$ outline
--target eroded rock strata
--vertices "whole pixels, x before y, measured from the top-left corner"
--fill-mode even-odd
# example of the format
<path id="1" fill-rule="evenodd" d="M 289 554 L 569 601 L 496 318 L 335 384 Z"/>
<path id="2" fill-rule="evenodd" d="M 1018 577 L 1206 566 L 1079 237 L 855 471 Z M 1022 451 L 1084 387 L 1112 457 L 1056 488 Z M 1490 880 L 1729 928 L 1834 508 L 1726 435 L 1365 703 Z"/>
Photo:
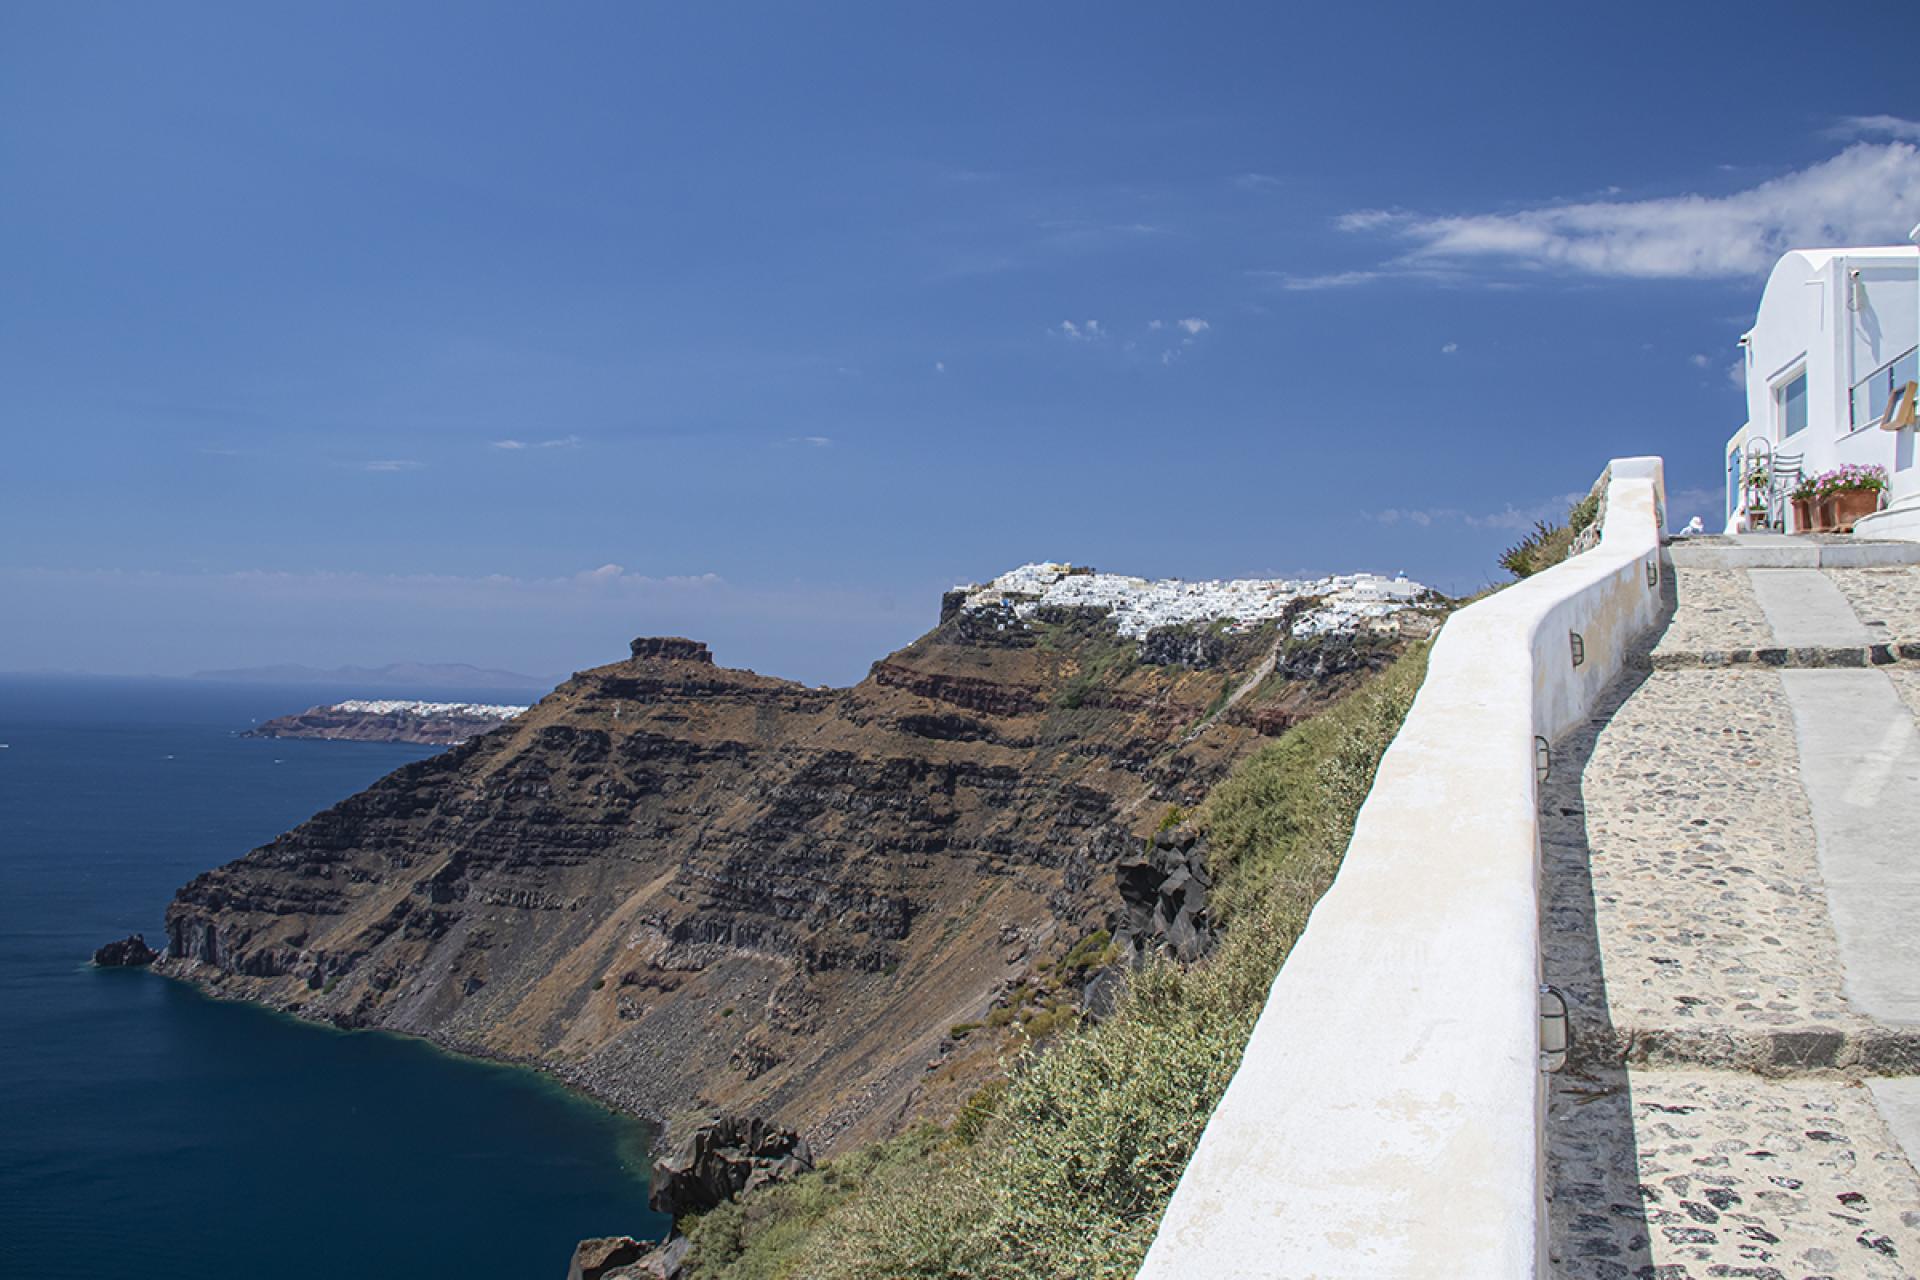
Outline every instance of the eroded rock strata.
<path id="1" fill-rule="evenodd" d="M 164 972 L 311 1018 L 418 1033 L 466 1051 L 537 1064 L 621 1107 L 659 1119 L 702 1109 L 767 1115 L 807 1136 L 818 1154 L 887 1134 L 917 1115 L 946 1116 L 993 1070 L 1019 1030 L 1009 1023 L 951 1035 L 1112 918 L 1116 866 L 1174 805 L 1190 805 L 1263 735 L 1332 698 L 1400 649 L 1394 627 L 1285 638 L 1286 621 L 1206 629 L 1206 643 L 1159 642 L 1153 652 L 1206 664 L 1151 663 L 1095 609 L 1008 620 L 949 606 L 938 629 L 881 662 L 854 688 L 825 690 L 714 665 L 704 647 L 685 640 L 636 640 L 632 659 L 577 674 L 510 724 L 403 768 L 255 851 L 186 885 L 169 908 Z M 1259 682 L 1228 716 L 1208 717 L 1238 683 Z"/>

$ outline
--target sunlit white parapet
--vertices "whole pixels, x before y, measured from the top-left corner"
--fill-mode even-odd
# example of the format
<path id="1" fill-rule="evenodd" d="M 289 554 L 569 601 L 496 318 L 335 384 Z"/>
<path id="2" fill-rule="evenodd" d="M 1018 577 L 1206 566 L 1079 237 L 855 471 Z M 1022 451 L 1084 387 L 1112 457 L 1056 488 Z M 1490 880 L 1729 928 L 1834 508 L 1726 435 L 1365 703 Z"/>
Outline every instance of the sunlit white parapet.
<path id="1" fill-rule="evenodd" d="M 1239 630 L 1286 618 L 1292 608 L 1290 634 L 1317 635 L 1391 628 L 1395 616 L 1413 607 L 1439 601 L 1436 591 L 1402 576 L 1390 578 L 1368 573 L 1336 575 L 1314 579 L 1156 580 L 1106 573 L 1064 563 L 1043 562 L 1020 566 L 984 584 L 967 584 L 954 589 L 964 594 L 963 611 L 1008 610 L 1024 620 L 1044 608 L 1106 610 L 1122 637 L 1139 638 L 1163 627 L 1224 622 Z M 1304 599 L 1315 602 L 1302 612 L 1293 606 Z"/>

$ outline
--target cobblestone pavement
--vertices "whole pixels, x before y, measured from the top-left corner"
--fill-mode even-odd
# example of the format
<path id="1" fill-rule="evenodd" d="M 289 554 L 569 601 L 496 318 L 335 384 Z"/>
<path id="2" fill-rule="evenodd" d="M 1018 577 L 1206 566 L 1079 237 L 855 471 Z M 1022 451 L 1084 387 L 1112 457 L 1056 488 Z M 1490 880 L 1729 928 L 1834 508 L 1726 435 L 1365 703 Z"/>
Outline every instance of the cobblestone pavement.
<path id="1" fill-rule="evenodd" d="M 1763 1080 L 1737 1073 L 1653 1070 L 1595 1079 L 1563 1074 L 1555 1078 L 1550 1108 L 1549 1170 L 1554 1264 L 1566 1280 L 1688 1280 L 1705 1278 L 1912 1280 L 1920 1263 L 1920 1181 L 1897 1148 L 1862 1084 L 1841 1080 Z"/>
<path id="2" fill-rule="evenodd" d="M 1826 570 L 1853 608 L 1860 621 L 1876 631 L 1875 622 L 1901 639 L 1920 639 L 1920 566 Z"/>
<path id="3" fill-rule="evenodd" d="M 1663 585 L 1669 606 L 1676 606 L 1670 622 L 1653 647 L 1654 655 L 1766 647 L 1773 643 L 1773 634 L 1745 571 L 1671 568 Z"/>
<path id="4" fill-rule="evenodd" d="M 1774 1034 L 1784 1029 L 1865 1028 L 1847 1007 L 1837 946 L 1821 889 L 1811 812 L 1797 776 L 1793 721 L 1776 672 L 1743 669 L 1653 672 L 1601 726 L 1592 722 L 1553 747 L 1556 765 L 1543 789 L 1542 837 L 1547 980 L 1563 988 L 1585 1039 L 1599 1046 L 1609 1029 L 1620 1040 L 1664 1034 L 1670 1050 L 1691 1035 L 1767 1035 L 1742 1047 L 1747 1055 L 1772 1055 Z"/>
<path id="5" fill-rule="evenodd" d="M 1603 696 L 1590 721 L 1552 746 L 1552 768 L 1541 790 L 1543 953 L 1546 978 L 1566 994 L 1577 1034 L 1571 1062 L 1551 1083 L 1547 1143 L 1553 1270 L 1569 1280 L 1920 1278 L 1920 1178 L 1883 1121 L 1863 1078 L 1920 1071 L 1920 1041 L 1911 1028 L 1882 1027 L 1851 1008 L 1820 869 L 1819 849 L 1799 764 L 1797 728 L 1779 673 L 1763 666 L 1678 666 L 1673 659 L 1776 645 L 1745 571 L 1679 569 L 1666 589 L 1672 616 L 1651 652 L 1669 655 L 1669 668 L 1631 672 Z M 1830 570 L 1859 619 L 1920 637 L 1920 571 Z M 1920 669 L 1886 667 L 1886 676 L 1920 721 Z"/>

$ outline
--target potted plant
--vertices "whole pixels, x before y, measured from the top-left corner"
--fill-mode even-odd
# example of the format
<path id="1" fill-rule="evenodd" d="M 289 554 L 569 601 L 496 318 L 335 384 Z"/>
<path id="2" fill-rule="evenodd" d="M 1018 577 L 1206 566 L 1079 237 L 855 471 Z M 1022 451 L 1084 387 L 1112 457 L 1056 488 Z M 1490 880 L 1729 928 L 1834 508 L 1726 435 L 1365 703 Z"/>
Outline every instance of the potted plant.
<path id="1" fill-rule="evenodd" d="M 1767 498 L 1769 474 L 1765 465 L 1755 465 L 1748 473 L 1745 483 L 1746 492 L 1744 505 L 1747 529 L 1752 530 L 1763 528 L 1767 522 Z"/>
<path id="2" fill-rule="evenodd" d="M 1815 482 L 1816 494 L 1826 507 L 1830 526 L 1842 532 L 1850 532 L 1859 519 L 1877 510 L 1887 485 L 1886 468 L 1877 465 L 1845 464 L 1818 477 Z"/>
<path id="3" fill-rule="evenodd" d="M 1818 495 L 1814 478 L 1804 476 L 1790 495 L 1793 518 L 1793 528 L 1795 532 L 1815 531 L 1815 506 Z"/>

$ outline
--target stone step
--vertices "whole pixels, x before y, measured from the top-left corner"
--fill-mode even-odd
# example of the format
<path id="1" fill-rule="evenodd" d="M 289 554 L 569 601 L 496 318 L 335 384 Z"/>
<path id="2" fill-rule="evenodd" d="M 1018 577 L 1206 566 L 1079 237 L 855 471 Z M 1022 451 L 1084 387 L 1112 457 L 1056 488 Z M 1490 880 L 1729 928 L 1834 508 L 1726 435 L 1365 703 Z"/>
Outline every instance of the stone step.
<path id="1" fill-rule="evenodd" d="M 1736 538 L 1673 538 L 1666 547 L 1665 558 L 1675 567 L 1724 570 L 1774 568 L 1858 568 L 1920 564 L 1920 542 L 1888 540 L 1817 540 L 1811 537 L 1747 535 Z"/>
<path id="2" fill-rule="evenodd" d="M 1920 639 L 1852 646 L 1805 645 L 1790 647 L 1775 647 L 1685 650 L 1663 648 L 1636 655 L 1629 661 L 1640 668 L 1662 671 L 1692 670 L 1750 666 L 1775 669 L 1818 669 L 1890 666 L 1920 666 Z"/>
<path id="3" fill-rule="evenodd" d="M 1848 1001 L 1846 970 L 1829 906 L 1812 806 L 1802 781 L 1795 717 L 1780 672 L 1751 667 L 1632 673 L 1613 687 L 1590 721 L 1552 746 L 1550 773 L 1540 788 L 1544 977 L 1565 993 L 1577 1034 L 1597 1057 L 1705 1064 L 1754 1070 L 1829 1069 L 1880 1072 L 1914 1069 L 1920 1026 L 1886 1026 Z M 1900 670 L 1898 677 L 1920 697 L 1920 673 Z M 1900 707 L 1888 674 L 1859 672 L 1883 683 Z"/>

